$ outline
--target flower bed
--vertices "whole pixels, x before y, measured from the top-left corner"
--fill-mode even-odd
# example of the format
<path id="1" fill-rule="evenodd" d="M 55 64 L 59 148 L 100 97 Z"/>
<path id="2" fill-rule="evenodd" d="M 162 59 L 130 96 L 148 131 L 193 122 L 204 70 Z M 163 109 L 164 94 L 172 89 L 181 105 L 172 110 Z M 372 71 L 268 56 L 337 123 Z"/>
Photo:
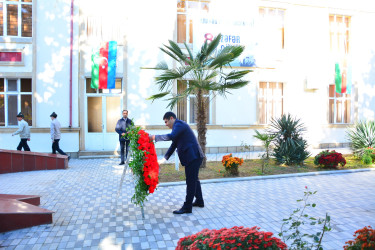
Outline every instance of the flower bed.
<path id="1" fill-rule="evenodd" d="M 353 240 L 348 241 L 344 247 L 345 250 L 354 250 L 358 249 L 367 250 L 371 250 L 375 249 L 375 230 L 370 226 L 368 226 L 356 231 L 354 235 L 356 238 Z"/>
<path id="2" fill-rule="evenodd" d="M 234 175 L 236 176 L 239 174 L 238 169 L 238 167 L 242 165 L 244 159 L 236 157 L 232 157 L 232 154 L 230 154 L 228 155 L 223 156 L 222 161 L 222 163 L 225 168 L 226 172 L 230 174 L 230 175 Z"/>
<path id="3" fill-rule="evenodd" d="M 346 161 L 342 154 L 335 151 L 336 150 L 331 151 L 327 150 L 321 152 L 317 155 L 316 155 L 314 160 L 314 164 L 322 167 L 331 168 L 335 168 L 340 164 L 341 168 L 342 167 L 346 165 Z"/>
<path id="4" fill-rule="evenodd" d="M 224 228 L 217 230 L 211 230 L 205 229 L 193 235 L 188 236 L 184 237 L 179 240 L 177 245 L 176 250 L 195 249 L 287 249 L 286 244 L 276 237 L 272 237 L 273 233 L 269 232 L 259 231 L 260 228 L 255 226 L 251 228 L 239 227 L 235 227 L 229 228 Z"/>
<path id="5" fill-rule="evenodd" d="M 142 207 L 144 202 L 149 194 L 154 192 L 156 188 L 158 183 L 159 169 L 154 143 L 149 141 L 149 134 L 142 130 L 138 127 L 132 127 L 129 131 L 130 147 L 132 152 L 132 156 L 133 160 L 129 164 L 129 166 L 132 170 L 136 180 L 135 188 L 135 192 L 131 200 L 133 203 Z"/>
<path id="6" fill-rule="evenodd" d="M 361 160 L 363 164 L 368 165 L 374 163 L 375 163 L 375 149 L 372 147 L 368 147 L 364 150 L 364 154 L 362 156 Z"/>

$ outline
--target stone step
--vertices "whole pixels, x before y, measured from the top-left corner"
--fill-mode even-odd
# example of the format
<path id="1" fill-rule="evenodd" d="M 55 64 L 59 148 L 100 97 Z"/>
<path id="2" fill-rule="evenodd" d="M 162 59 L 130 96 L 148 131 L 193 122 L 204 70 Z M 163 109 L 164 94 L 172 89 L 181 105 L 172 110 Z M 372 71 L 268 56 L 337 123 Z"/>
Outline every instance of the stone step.
<path id="1" fill-rule="evenodd" d="M 52 215 L 55 212 L 33 205 L 32 203 L 40 203 L 40 196 L 30 195 L 8 195 L 0 194 L 0 232 L 5 232 L 13 230 L 45 224 L 49 224 L 53 222 Z"/>

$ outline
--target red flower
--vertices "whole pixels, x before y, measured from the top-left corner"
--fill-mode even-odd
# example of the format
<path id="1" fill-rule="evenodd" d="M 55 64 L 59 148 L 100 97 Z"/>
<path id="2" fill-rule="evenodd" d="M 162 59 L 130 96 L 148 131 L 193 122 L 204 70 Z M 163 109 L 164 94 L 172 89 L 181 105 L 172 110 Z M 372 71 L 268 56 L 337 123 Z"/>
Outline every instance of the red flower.
<path id="1" fill-rule="evenodd" d="M 139 144 L 138 149 L 143 151 L 144 153 L 143 175 L 143 179 L 148 188 L 149 193 L 153 193 L 159 181 L 158 179 L 159 171 L 159 165 L 157 162 L 157 157 L 155 147 L 153 142 L 150 142 L 149 138 L 149 134 L 143 130 L 138 131 L 139 137 L 137 143 Z"/>
<path id="2" fill-rule="evenodd" d="M 236 226 L 229 229 L 225 228 L 217 230 L 211 230 L 205 229 L 193 235 L 181 238 L 178 242 L 176 249 L 178 250 L 189 249 L 206 249 L 210 248 L 215 249 L 262 249 L 266 248 L 277 249 L 287 249 L 287 245 L 278 238 L 272 237 L 274 233 L 268 232 L 258 231 L 259 227 L 246 228 L 242 227 L 236 227 Z"/>
<path id="3" fill-rule="evenodd" d="M 370 226 L 357 230 L 353 236 L 358 236 L 353 240 L 347 241 L 345 246 L 344 247 L 345 250 L 360 249 L 366 250 L 375 249 L 375 230 Z"/>

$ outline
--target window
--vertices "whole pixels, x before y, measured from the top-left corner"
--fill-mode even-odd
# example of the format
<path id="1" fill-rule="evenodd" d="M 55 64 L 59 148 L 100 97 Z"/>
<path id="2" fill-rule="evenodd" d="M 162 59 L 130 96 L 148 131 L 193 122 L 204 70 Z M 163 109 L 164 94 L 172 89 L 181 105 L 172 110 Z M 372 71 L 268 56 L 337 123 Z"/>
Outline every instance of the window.
<path id="1" fill-rule="evenodd" d="M 177 104 L 177 118 L 186 122 L 190 123 L 196 123 L 197 117 L 197 105 L 196 96 L 194 95 L 189 95 L 188 97 L 184 99 L 179 101 Z M 203 97 L 205 101 L 205 109 L 206 113 L 207 123 L 210 123 L 210 109 L 209 111 L 210 106 L 209 95 L 207 91 L 206 93 L 204 93 Z M 178 81 L 177 84 L 177 93 L 179 94 L 183 93 L 186 89 L 187 85 L 186 86 L 186 82 Z"/>
<path id="2" fill-rule="evenodd" d="M 349 65 L 351 63 L 349 59 L 350 47 L 350 26 L 351 18 L 348 16 L 330 14 L 329 16 L 330 30 L 330 48 L 336 67 L 340 69 L 340 73 L 341 79 L 336 79 L 336 84 L 338 88 L 337 90 L 334 84 L 329 85 L 329 117 L 328 122 L 332 124 L 346 124 L 351 123 L 352 101 L 352 93 L 351 95 L 352 83 L 351 74 L 348 73 L 350 69 Z"/>
<path id="3" fill-rule="evenodd" d="M 21 111 L 24 115 L 24 119 L 31 127 L 32 123 L 32 79 L 20 79 L 4 78 L 0 78 L 0 126 L 14 126 L 19 125 L 16 116 Z"/>
<path id="4" fill-rule="evenodd" d="M 329 123 L 334 124 L 346 124 L 351 123 L 351 115 L 352 99 L 351 94 L 340 94 L 335 91 L 335 85 L 333 84 L 329 86 Z"/>
<path id="5" fill-rule="evenodd" d="M 258 31 L 259 37 L 259 49 L 267 53 L 272 52 L 279 51 L 284 49 L 284 10 L 280 9 L 260 7 L 259 10 L 259 33 Z"/>
<path id="6" fill-rule="evenodd" d="M 0 36 L 28 37 L 32 37 L 32 0 L 0 0 Z"/>
<path id="7" fill-rule="evenodd" d="M 259 124 L 270 124 L 271 118 L 275 118 L 283 116 L 283 83 L 277 82 L 260 82 L 259 85 L 258 103 L 259 111 Z"/>
<path id="8" fill-rule="evenodd" d="M 0 65 L 20 65 L 20 66 L 24 65 L 24 60 L 23 49 L 1 49 L 0 52 Z"/>
<path id="9" fill-rule="evenodd" d="M 332 53 L 336 54 L 336 56 L 341 56 L 349 54 L 349 50 L 350 22 L 350 17 L 348 16 L 332 15 L 329 16 L 330 28 L 330 48 Z"/>
<path id="10" fill-rule="evenodd" d="M 177 43 L 193 43 L 193 14 L 200 12 L 208 12 L 209 8 L 209 0 L 177 0 Z"/>
<path id="11" fill-rule="evenodd" d="M 123 41 L 123 37 L 125 33 L 125 27 L 123 17 L 115 15 L 111 17 L 96 15 L 94 16 L 88 16 L 87 19 L 86 33 L 88 40 L 93 41 L 99 42 L 106 41 L 117 41 L 120 45 Z"/>
<path id="12" fill-rule="evenodd" d="M 99 93 L 110 94 L 114 94 L 121 93 L 122 91 L 122 79 L 120 78 L 116 78 L 115 83 L 115 88 L 113 89 L 95 89 L 91 88 L 91 78 L 86 78 L 86 93 L 89 94 L 95 94 Z"/>

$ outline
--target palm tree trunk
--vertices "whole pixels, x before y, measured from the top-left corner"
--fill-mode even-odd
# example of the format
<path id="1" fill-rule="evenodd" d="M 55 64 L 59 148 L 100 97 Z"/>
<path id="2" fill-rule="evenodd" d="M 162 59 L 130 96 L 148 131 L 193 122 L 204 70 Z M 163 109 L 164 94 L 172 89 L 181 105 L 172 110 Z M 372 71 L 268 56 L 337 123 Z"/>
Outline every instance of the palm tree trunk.
<path id="1" fill-rule="evenodd" d="M 207 121 L 205 104 L 205 100 L 201 89 L 199 89 L 197 95 L 196 94 L 197 100 L 197 123 L 198 141 L 201 147 L 204 154 L 205 155 L 206 155 L 206 134 L 207 130 L 206 123 Z M 206 166 L 206 157 L 205 157 L 202 163 L 201 168 L 205 168 Z"/>

